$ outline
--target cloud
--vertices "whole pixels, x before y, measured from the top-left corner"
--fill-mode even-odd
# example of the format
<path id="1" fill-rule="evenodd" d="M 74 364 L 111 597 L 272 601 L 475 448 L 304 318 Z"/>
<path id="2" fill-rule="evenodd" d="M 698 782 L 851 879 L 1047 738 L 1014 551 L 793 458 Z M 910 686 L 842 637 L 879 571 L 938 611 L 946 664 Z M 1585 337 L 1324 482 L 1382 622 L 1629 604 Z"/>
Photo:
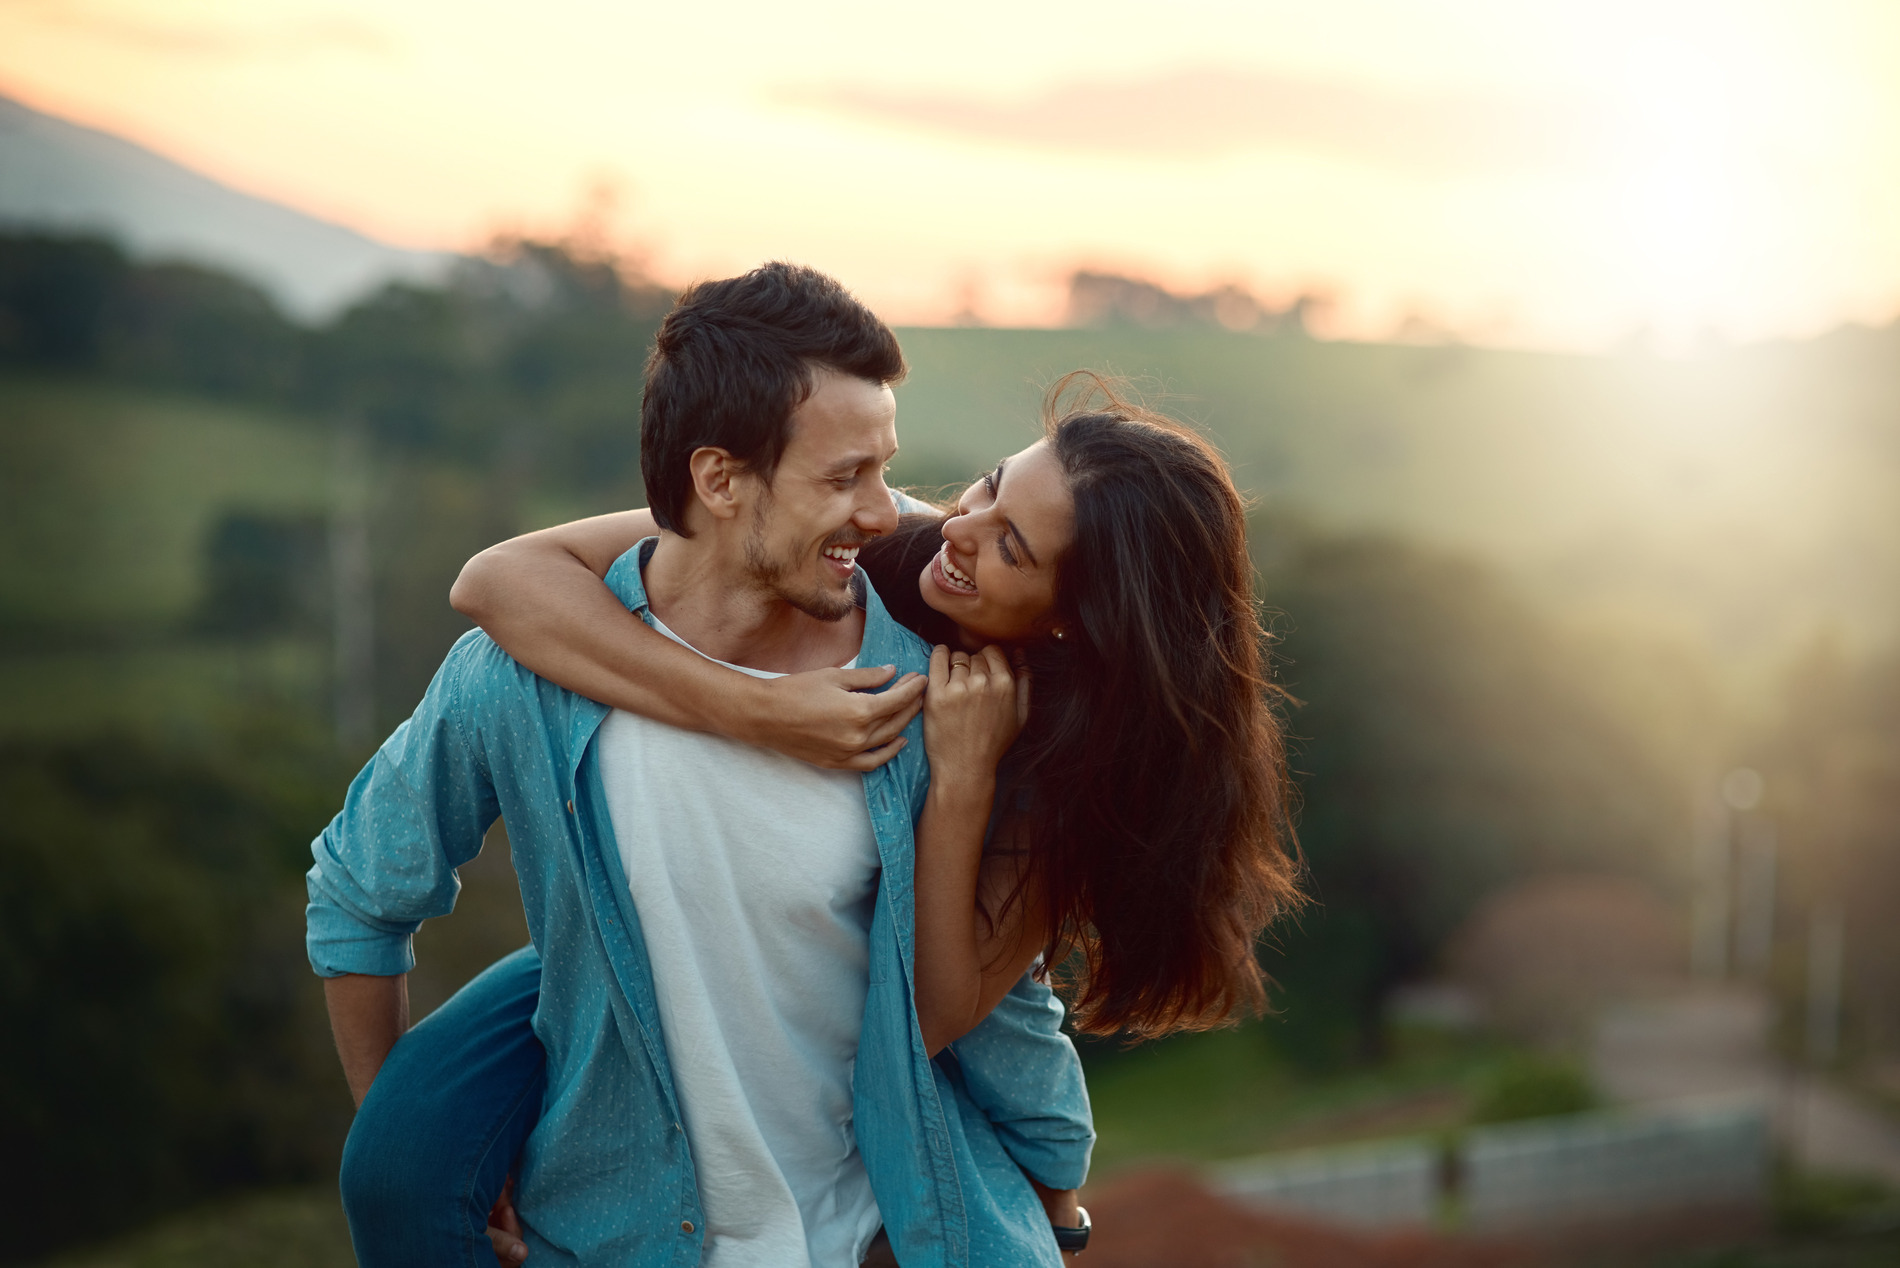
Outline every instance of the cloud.
<path id="1" fill-rule="evenodd" d="M 45 3 L 21 6 L 41 23 L 105 41 L 160 53 L 215 58 L 287 58 L 329 51 L 378 56 L 396 51 L 396 41 L 385 31 L 356 19 L 339 16 L 229 22 L 182 21 L 112 12 L 86 4 Z"/>
<path id="2" fill-rule="evenodd" d="M 1490 94 L 1386 90 L 1223 67 L 1183 68 L 1145 78 L 1114 77 L 1066 83 L 1033 97 L 1006 104 L 952 95 L 923 95 L 843 85 L 781 90 L 777 99 L 862 121 L 1015 147 L 1144 157 L 1199 158 L 1263 149 L 1302 150 L 1433 175 L 1466 175 L 1564 164 L 1599 141 L 1606 122 L 1580 102 Z"/>

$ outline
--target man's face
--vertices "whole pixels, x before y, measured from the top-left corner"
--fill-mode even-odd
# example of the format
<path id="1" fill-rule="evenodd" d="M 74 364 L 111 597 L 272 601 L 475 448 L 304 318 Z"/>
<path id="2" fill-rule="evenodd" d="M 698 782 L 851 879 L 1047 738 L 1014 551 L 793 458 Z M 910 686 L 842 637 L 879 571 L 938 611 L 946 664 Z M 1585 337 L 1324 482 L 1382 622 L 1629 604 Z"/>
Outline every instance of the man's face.
<path id="1" fill-rule="evenodd" d="M 753 517 L 744 557 L 754 583 L 806 614 L 827 621 L 841 620 L 854 606 L 849 587 L 859 543 L 895 529 L 898 520 L 882 473 L 897 451 L 894 396 L 887 386 L 820 368 L 814 371 L 814 390 L 791 416 L 789 439 L 769 486 L 755 480 Z"/>

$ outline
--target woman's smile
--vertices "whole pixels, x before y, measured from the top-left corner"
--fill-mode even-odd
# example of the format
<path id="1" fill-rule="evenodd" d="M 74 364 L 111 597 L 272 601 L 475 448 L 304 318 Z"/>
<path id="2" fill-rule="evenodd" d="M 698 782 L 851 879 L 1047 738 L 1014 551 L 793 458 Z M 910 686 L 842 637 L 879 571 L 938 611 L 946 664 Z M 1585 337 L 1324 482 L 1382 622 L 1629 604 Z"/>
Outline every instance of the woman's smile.
<path id="1" fill-rule="evenodd" d="M 946 542 L 933 560 L 930 569 L 931 578 L 939 588 L 950 595 L 964 597 L 977 595 L 978 588 L 971 577 L 952 561 L 950 543 Z"/>

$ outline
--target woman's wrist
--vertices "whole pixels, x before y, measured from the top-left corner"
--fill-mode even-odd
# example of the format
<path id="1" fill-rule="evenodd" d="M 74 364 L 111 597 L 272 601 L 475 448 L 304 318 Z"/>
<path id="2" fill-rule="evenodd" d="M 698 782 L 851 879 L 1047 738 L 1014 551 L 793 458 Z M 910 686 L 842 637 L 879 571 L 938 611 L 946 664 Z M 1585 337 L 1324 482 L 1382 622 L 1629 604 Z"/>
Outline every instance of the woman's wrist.
<path id="1" fill-rule="evenodd" d="M 945 763 L 933 760 L 930 769 L 927 799 L 949 810 L 980 810 L 986 820 L 995 789 L 995 768 L 972 764 Z"/>

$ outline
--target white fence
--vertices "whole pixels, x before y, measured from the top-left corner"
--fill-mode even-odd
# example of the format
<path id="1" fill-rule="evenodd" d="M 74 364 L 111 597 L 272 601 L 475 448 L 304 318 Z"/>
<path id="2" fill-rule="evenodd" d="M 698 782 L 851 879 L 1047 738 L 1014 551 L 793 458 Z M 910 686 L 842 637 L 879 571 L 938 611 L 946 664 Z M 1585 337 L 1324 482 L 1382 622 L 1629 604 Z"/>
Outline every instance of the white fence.
<path id="1" fill-rule="evenodd" d="M 1641 1112 L 1590 1114 L 1473 1129 L 1460 1152 L 1464 1215 L 1469 1226 L 1481 1230 L 1650 1214 L 1700 1207 L 1757 1206 L 1766 1200 L 1771 1164 L 1769 1125 L 1765 1110 L 1755 1105 L 1705 1106 L 1655 1107 Z"/>
<path id="2" fill-rule="evenodd" d="M 1223 1165 L 1212 1173 L 1217 1190 L 1248 1206 L 1365 1227 L 1419 1226 L 1438 1222 L 1441 1212 L 1461 1211 L 1464 1226 L 1482 1231 L 1654 1215 L 1678 1210 L 1756 1207 L 1766 1202 L 1771 1162 L 1768 1114 L 1757 1104 L 1680 1103 L 1629 1111 L 1582 1114 L 1474 1129 L 1466 1135 L 1450 1168 L 1440 1147 L 1428 1141 L 1413 1140 L 1272 1154 Z"/>
<path id="3" fill-rule="evenodd" d="M 1216 1186 L 1224 1195 L 1248 1205 L 1306 1215 L 1334 1222 L 1370 1226 L 1418 1225 L 1432 1222 L 1439 1199 L 1441 1152 L 1427 1141 L 1402 1141 L 1374 1145 L 1273 1154 L 1228 1165 L 1216 1173 Z"/>

